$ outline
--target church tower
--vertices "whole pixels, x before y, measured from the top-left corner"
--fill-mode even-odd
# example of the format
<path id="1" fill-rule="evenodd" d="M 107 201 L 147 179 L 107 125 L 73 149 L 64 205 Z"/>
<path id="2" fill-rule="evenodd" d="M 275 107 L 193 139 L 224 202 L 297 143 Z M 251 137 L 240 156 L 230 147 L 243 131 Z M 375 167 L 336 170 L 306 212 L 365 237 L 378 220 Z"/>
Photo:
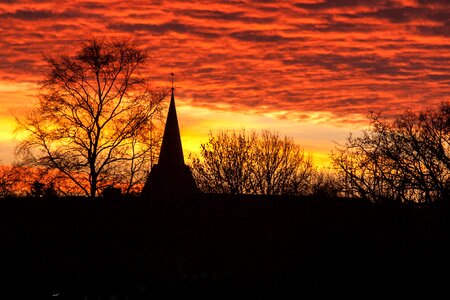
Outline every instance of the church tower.
<path id="1" fill-rule="evenodd" d="M 172 83 L 172 89 L 169 107 L 158 163 L 153 166 L 142 191 L 141 196 L 144 198 L 190 195 L 199 192 L 189 167 L 185 165 L 177 116 L 175 104 L 173 82 Z"/>

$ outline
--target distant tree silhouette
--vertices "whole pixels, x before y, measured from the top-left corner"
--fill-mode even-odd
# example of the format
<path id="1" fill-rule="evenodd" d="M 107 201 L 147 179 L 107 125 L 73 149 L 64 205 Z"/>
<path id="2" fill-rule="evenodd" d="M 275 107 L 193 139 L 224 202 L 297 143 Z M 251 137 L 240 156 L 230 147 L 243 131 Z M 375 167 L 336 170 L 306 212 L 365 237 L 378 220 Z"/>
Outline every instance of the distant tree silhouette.
<path id="1" fill-rule="evenodd" d="M 311 194 L 321 197 L 331 198 L 338 197 L 343 189 L 342 183 L 338 175 L 336 172 L 330 171 L 321 170 L 314 173 L 311 183 Z"/>
<path id="2" fill-rule="evenodd" d="M 55 184 L 52 182 L 50 182 L 50 183 L 46 185 L 44 189 L 44 194 L 42 195 L 46 198 L 54 198 L 58 197 L 58 193 L 56 189 Z"/>
<path id="3" fill-rule="evenodd" d="M 19 165 L 15 163 L 11 165 L 0 165 L 0 198 L 5 197 L 19 197 L 31 195 L 33 184 L 36 182 L 42 183 L 44 186 L 42 190 L 44 197 L 68 196 L 79 195 L 82 191 L 72 181 L 68 180 L 64 174 L 57 170 L 48 170 L 47 168 Z"/>
<path id="4" fill-rule="evenodd" d="M 41 183 L 42 182 L 35 180 L 31 185 L 30 195 L 33 197 L 43 197 L 44 193 L 45 184 Z"/>
<path id="5" fill-rule="evenodd" d="M 303 150 L 288 137 L 281 138 L 278 134 L 266 130 L 258 134 L 254 131 L 249 134 L 244 130 L 238 131 L 220 132 L 216 135 L 211 134 L 208 143 L 201 145 L 200 157 L 191 156 L 191 162 L 193 174 L 200 189 L 206 192 L 241 194 L 288 195 L 299 195 L 308 193 L 312 177 L 315 171 L 311 157 L 305 154 Z"/>
<path id="6" fill-rule="evenodd" d="M 15 165 L 0 165 L 0 198 L 5 197 L 12 197 L 25 196 L 29 191 L 30 185 L 36 178 L 33 173 L 31 177 L 27 168 Z"/>
<path id="7" fill-rule="evenodd" d="M 16 186 L 17 184 L 20 180 L 19 176 L 16 176 L 12 166 L 0 166 L 0 197 L 7 197 L 15 194 Z"/>
<path id="8" fill-rule="evenodd" d="M 370 128 L 359 137 L 349 136 L 346 143 L 337 147 L 331 157 L 336 168 L 339 172 L 344 186 L 344 193 L 348 196 L 364 197 L 374 201 L 380 201 L 389 199 L 401 202 L 406 202 L 410 201 L 426 203 L 441 199 L 448 199 L 450 184 L 450 106 L 447 102 L 435 109 L 431 109 L 418 113 L 406 112 L 398 117 L 394 121 L 390 121 L 377 114 L 371 114 L 370 119 Z"/>
<path id="9" fill-rule="evenodd" d="M 30 189 L 30 194 L 28 194 L 32 197 L 39 198 L 54 198 L 58 196 L 58 191 L 57 193 L 56 188 L 53 182 L 46 184 L 38 180 L 36 180 L 31 184 Z"/>
<path id="10" fill-rule="evenodd" d="M 114 40 L 110 41 L 93 39 L 82 44 L 79 51 L 73 56 L 62 55 L 55 58 L 47 58 L 48 68 L 45 79 L 42 84 L 38 106 L 26 116 L 17 118 L 18 130 L 25 133 L 26 137 L 17 147 L 16 152 L 21 162 L 26 165 L 57 169 L 69 179 L 85 194 L 92 197 L 96 196 L 98 191 L 112 182 L 123 185 L 125 190 L 129 191 L 137 184 L 145 180 L 149 168 L 151 153 L 159 144 L 159 139 L 154 130 L 154 121 L 160 120 L 161 102 L 168 92 L 163 89 L 151 88 L 147 80 L 140 72 L 149 55 L 132 40 Z M 149 137 L 153 131 L 153 138 Z"/>

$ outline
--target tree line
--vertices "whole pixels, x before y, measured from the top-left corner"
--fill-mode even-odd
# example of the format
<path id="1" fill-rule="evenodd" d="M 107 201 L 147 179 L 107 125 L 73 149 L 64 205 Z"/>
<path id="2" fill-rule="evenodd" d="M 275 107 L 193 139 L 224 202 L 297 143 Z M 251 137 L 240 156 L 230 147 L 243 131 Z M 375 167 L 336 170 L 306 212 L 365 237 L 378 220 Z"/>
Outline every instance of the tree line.
<path id="1" fill-rule="evenodd" d="M 169 89 L 153 87 L 143 71 L 149 58 L 148 53 L 134 40 L 105 40 L 93 39 L 85 42 L 75 54 L 46 57 L 47 67 L 40 91 L 38 104 L 28 114 L 17 117 L 17 131 L 24 135 L 16 149 L 17 162 L 12 166 L 0 167 L 0 197 L 15 195 L 82 195 L 94 197 L 107 187 L 120 187 L 126 194 L 139 193 L 153 163 L 157 161 L 166 111 L 165 99 Z M 450 104 L 444 103 L 437 107 L 416 113 L 406 112 L 394 118 L 387 118 L 380 114 L 370 114 L 369 128 L 357 136 L 349 135 L 344 143 L 336 146 L 330 155 L 332 162 L 332 172 L 317 171 L 311 156 L 290 138 L 268 130 L 248 133 L 245 129 L 210 133 L 208 142 L 201 145 L 200 155 L 190 155 L 190 167 L 201 191 L 212 193 L 275 195 L 319 195 L 364 198 L 374 202 L 390 201 L 399 203 L 412 202 L 427 204 L 449 198 L 450 186 Z"/>

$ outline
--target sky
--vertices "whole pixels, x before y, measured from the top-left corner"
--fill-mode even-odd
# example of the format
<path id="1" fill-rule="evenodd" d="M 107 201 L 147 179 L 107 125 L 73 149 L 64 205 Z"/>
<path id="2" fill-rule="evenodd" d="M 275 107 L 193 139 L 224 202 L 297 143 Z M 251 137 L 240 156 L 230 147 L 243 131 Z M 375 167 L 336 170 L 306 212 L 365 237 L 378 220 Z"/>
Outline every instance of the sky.
<path id="1" fill-rule="evenodd" d="M 190 1 L 133 1 L 44 1 L 0 0 L 0 162 L 6 164 L 14 160 L 13 151 L 18 138 L 14 136 L 15 116 L 19 116 L 35 104 L 46 65 L 43 57 L 73 53 L 86 38 L 133 37 L 150 51 L 151 58 L 144 72 L 156 86 L 170 86 L 170 72 L 175 73 L 175 94 L 185 156 L 191 152 L 198 153 L 200 144 L 206 142 L 209 131 L 245 128 L 251 130 L 268 129 L 292 137 L 315 157 L 317 163 L 325 167 L 329 161 L 327 156 L 337 143 L 344 143 L 347 134 L 368 128 L 367 115 L 372 111 L 392 117 L 407 110 L 419 111 L 450 100 L 450 2 L 446 0 L 344 0 L 272 1 L 268 0 Z"/>

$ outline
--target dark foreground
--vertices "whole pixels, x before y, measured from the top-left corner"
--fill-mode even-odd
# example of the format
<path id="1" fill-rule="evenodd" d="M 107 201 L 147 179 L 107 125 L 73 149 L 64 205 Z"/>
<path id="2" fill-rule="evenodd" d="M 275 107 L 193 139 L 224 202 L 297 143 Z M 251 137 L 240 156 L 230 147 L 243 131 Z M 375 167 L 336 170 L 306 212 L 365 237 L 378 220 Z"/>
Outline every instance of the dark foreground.
<path id="1" fill-rule="evenodd" d="M 446 299 L 450 293 L 449 211 L 447 206 L 442 205 L 426 208 L 368 205 L 359 200 L 337 199 L 234 197 L 212 195 L 193 197 L 162 199 L 156 201 L 133 199 L 100 199 L 93 201 L 85 198 L 39 199 L 0 199 L 0 299 L 47 296 L 68 299 L 144 299 L 164 295 L 184 296 L 193 294 L 238 297 L 293 295 L 302 299 L 359 298 L 404 299 L 410 296 Z"/>

